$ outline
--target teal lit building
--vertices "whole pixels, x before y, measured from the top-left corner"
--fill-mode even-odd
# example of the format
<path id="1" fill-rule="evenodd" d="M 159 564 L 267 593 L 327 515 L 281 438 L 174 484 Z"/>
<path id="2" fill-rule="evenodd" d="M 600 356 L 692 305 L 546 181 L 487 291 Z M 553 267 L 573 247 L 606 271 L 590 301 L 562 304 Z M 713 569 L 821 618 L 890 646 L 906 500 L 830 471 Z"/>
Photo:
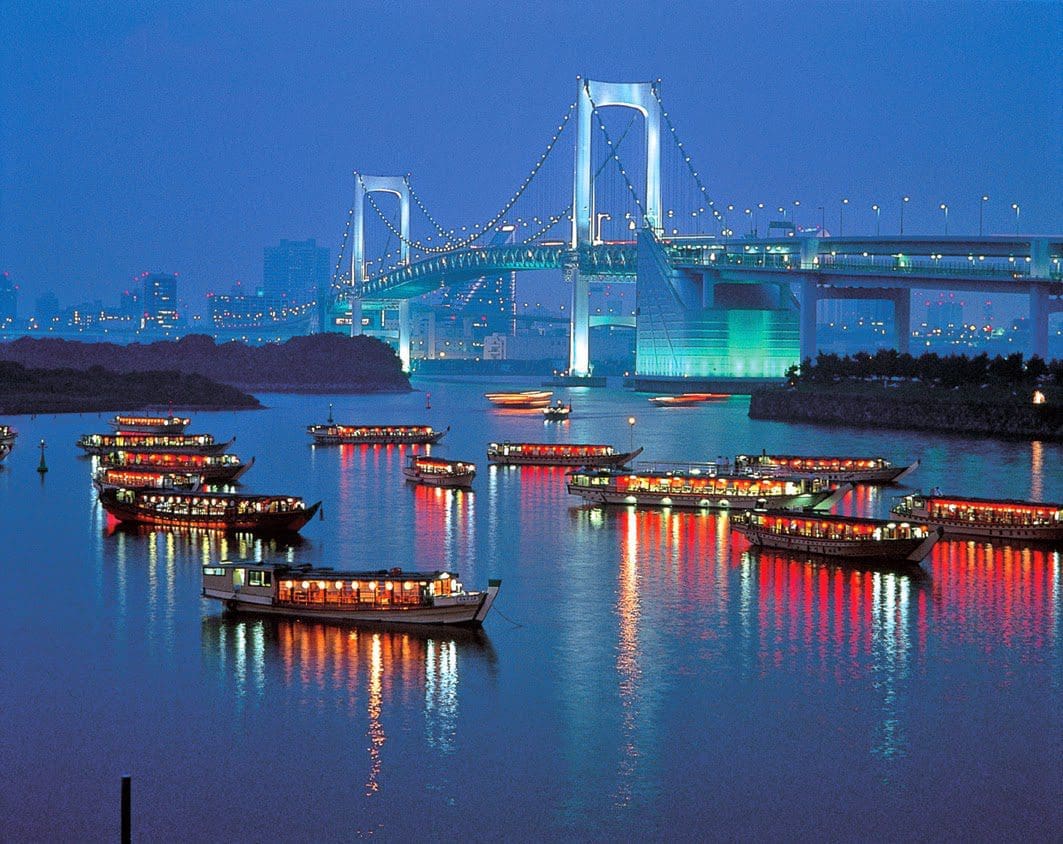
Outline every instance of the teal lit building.
<path id="1" fill-rule="evenodd" d="M 637 375 L 644 377 L 723 379 L 781 379 L 789 367 L 799 362 L 799 311 L 788 283 L 715 281 L 713 270 L 679 269 L 671 265 L 663 248 L 649 232 L 642 232 L 638 243 L 636 357 Z"/>

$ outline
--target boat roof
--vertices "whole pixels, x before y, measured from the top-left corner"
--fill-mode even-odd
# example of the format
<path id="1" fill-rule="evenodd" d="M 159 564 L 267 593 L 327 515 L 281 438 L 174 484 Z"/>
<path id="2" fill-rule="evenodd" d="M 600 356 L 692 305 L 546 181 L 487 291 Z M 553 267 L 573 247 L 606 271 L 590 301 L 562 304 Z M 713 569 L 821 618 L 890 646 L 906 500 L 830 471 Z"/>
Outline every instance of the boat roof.
<path id="1" fill-rule="evenodd" d="M 827 461 L 856 461 L 885 460 L 880 456 L 820 455 L 800 455 L 763 452 L 759 454 L 742 454 L 738 455 L 738 459 L 754 459 L 767 457 L 771 459 L 784 460 Z"/>
<path id="2" fill-rule="evenodd" d="M 945 503 L 953 502 L 991 505 L 1018 506 L 1030 508 L 1057 509 L 1063 509 L 1063 503 L 1045 502 L 1035 502 L 1026 500 L 973 497 L 918 492 L 904 497 L 912 497 L 937 501 Z"/>
<path id="3" fill-rule="evenodd" d="M 237 501 L 266 501 L 282 499 L 295 500 L 303 500 L 303 496 L 282 493 L 274 494 L 242 494 L 222 492 L 198 492 L 162 489 L 161 490 L 137 488 L 129 490 L 140 495 L 206 499 L 221 499 Z M 123 488 L 116 486 L 115 490 Z"/>
<path id="4" fill-rule="evenodd" d="M 325 566 L 317 567 L 307 564 L 275 563 L 237 560 L 235 561 L 222 561 L 207 563 L 206 566 L 252 568 L 271 571 L 280 576 L 290 574 L 293 579 L 297 577 L 323 579 L 345 578 L 362 579 L 428 580 L 439 579 L 445 574 L 448 578 L 455 579 L 459 576 L 453 571 L 438 570 L 429 572 L 421 571 L 408 571 L 397 568 L 359 571 L 340 570 Z"/>
<path id="5" fill-rule="evenodd" d="M 828 513 L 772 508 L 774 509 L 755 509 L 748 511 L 750 516 L 766 516 L 794 520 L 798 520 L 844 524 L 853 524 L 883 526 L 891 524 L 910 524 L 901 518 L 885 519 L 839 515 Z"/>
<path id="6" fill-rule="evenodd" d="M 594 443 L 555 443 L 533 442 L 515 442 L 506 440 L 501 442 L 490 442 L 489 448 L 497 448 L 503 446 L 530 447 L 560 449 L 593 448 L 613 448 L 610 444 Z"/>
<path id="7" fill-rule="evenodd" d="M 788 475 L 756 475 L 698 468 L 699 467 L 665 469 L 661 468 L 639 467 L 633 470 L 614 466 L 590 466 L 571 470 L 568 474 L 595 474 L 601 476 L 624 477 L 656 477 L 730 479 L 751 482 L 778 483 L 788 480 L 802 480 Z"/>

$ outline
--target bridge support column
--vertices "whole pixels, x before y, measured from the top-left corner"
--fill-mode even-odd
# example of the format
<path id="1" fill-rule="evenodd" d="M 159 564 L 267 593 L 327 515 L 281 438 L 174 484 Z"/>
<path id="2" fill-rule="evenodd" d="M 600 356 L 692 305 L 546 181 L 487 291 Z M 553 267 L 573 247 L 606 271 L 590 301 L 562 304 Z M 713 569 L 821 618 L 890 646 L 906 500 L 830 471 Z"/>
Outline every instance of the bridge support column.
<path id="1" fill-rule="evenodd" d="M 398 300 L 398 351 L 404 372 L 410 372 L 411 356 L 411 336 L 410 303 L 407 299 Z"/>
<path id="2" fill-rule="evenodd" d="M 897 349 L 900 353 L 905 354 L 910 352 L 911 329 L 911 292 L 906 289 L 899 289 L 894 292 L 892 297 L 894 316 L 895 339 Z"/>
<path id="3" fill-rule="evenodd" d="M 577 270 L 574 275 L 572 285 L 572 298 L 570 316 L 570 346 L 569 375 L 584 377 L 590 375 L 589 354 L 589 278 Z"/>
<path id="4" fill-rule="evenodd" d="M 352 337 L 362 335 L 362 300 L 360 296 L 358 297 L 351 297 L 350 302 L 351 329 L 350 333 Z"/>
<path id="5" fill-rule="evenodd" d="M 1048 358 L 1048 330 L 1049 294 L 1047 286 L 1040 284 L 1036 284 L 1031 287 L 1030 296 L 1030 313 L 1029 317 L 1031 337 L 1031 343 L 1030 354 L 1038 356 L 1044 360 Z"/>
<path id="6" fill-rule="evenodd" d="M 818 298 L 815 279 L 806 279 L 801 282 L 801 296 L 799 318 L 799 345 L 801 362 L 810 359 L 814 360 L 817 354 L 816 331 L 816 306 Z"/>

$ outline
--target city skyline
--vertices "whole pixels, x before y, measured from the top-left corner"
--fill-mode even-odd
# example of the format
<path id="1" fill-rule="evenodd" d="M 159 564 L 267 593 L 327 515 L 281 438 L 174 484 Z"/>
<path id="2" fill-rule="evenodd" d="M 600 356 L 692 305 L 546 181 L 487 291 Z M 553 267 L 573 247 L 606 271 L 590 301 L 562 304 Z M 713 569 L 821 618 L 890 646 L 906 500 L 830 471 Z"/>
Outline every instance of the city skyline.
<path id="1" fill-rule="evenodd" d="M 486 6 L 440 12 L 422 9 L 388 19 L 338 8 L 295 15 L 289 10 L 209 15 L 201 7 L 18 14 L 16 46 L 4 57 L 3 197 L 0 201 L 0 268 L 10 271 L 26 302 L 56 287 L 88 300 L 120 287 L 139 268 L 179 272 L 192 300 L 240 281 L 257 284 L 263 245 L 290 236 L 313 238 L 336 254 L 352 187 L 351 171 L 412 173 L 420 191 L 456 225 L 490 214 L 520 179 L 572 98 L 578 73 L 604 78 L 663 78 L 664 96 L 719 202 L 790 208 L 799 200 L 798 223 L 832 227 L 844 211 L 846 232 L 897 231 L 902 196 L 907 194 L 906 233 L 970 232 L 1058 231 L 1062 227 L 1054 185 L 1059 183 L 1058 110 L 1048 80 L 1059 78 L 1060 60 L 1051 48 L 1061 24 L 1052 7 L 985 5 L 977 18 L 961 9 L 894 4 L 844 12 L 813 4 L 795 22 L 770 5 L 692 14 L 686 25 L 656 20 L 649 10 L 620 18 L 646 25 L 597 20 L 583 10 L 512 14 L 507 25 Z M 340 24 L 358 19 L 366 42 L 390 44 L 397 66 L 343 47 Z M 445 37 L 474 21 L 485 35 L 455 63 L 446 54 Z M 701 53 L 684 49 L 708 34 L 718 78 L 705 78 Z M 966 38 L 931 55 L 926 45 L 962 23 Z M 799 46 L 780 68 L 771 35 L 783 34 Z M 323 56 L 319 67 L 292 58 L 291 46 L 307 46 Z M 228 48 L 252 26 L 258 39 L 243 53 Z M 522 72 L 489 76 L 490 67 L 507 65 Z M 44 63 L 24 61 L 32 52 L 48 56 Z M 962 60 L 968 50 L 980 56 L 975 66 Z M 267 83 L 282 95 L 263 98 Z M 1030 31 L 1046 33 L 1030 44 Z"/>

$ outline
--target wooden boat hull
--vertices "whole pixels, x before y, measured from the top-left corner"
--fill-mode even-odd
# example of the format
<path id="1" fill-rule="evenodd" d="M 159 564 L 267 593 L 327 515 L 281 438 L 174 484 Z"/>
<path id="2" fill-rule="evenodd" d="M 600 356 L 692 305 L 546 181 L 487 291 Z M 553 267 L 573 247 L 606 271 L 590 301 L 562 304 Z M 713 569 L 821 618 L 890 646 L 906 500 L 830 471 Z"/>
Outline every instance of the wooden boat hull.
<path id="1" fill-rule="evenodd" d="M 925 558 L 941 535 L 939 531 L 931 531 L 927 537 L 877 540 L 869 539 L 835 539 L 776 533 L 741 524 L 732 524 L 732 528 L 745 536 L 752 545 L 838 558 L 869 561 L 897 561 L 918 562 Z"/>
<path id="2" fill-rule="evenodd" d="M 559 455 L 555 456 L 514 454 L 488 453 L 488 462 L 500 465 L 558 466 L 574 468 L 620 466 L 630 462 L 644 451 L 641 447 L 631 452 L 608 455 L 575 455 L 569 456 Z"/>
<path id="3" fill-rule="evenodd" d="M 585 486 L 567 483 L 568 492 L 595 504 L 630 506 L 675 507 L 689 509 L 727 509 L 736 510 L 753 509 L 764 502 L 765 495 L 743 495 L 708 493 L 663 493 L 646 491 L 622 492 L 599 486 Z M 792 495 L 776 495 L 767 499 L 773 508 L 786 509 L 808 508 L 820 506 L 839 496 L 839 490 L 823 490 Z"/>
<path id="4" fill-rule="evenodd" d="M 122 503 L 107 495 L 108 489 L 103 489 L 100 495 L 101 506 L 116 520 L 126 523 L 171 527 L 211 529 L 215 530 L 266 534 L 295 533 L 308 523 L 319 510 L 320 502 L 299 511 L 287 512 L 204 514 L 171 512 L 167 513 L 132 504 Z"/>
<path id="5" fill-rule="evenodd" d="M 419 606 L 402 609 L 396 607 L 380 608 L 344 608 L 333 606 L 316 607 L 291 603 L 281 603 L 267 596 L 247 595 L 230 591 L 208 588 L 202 590 L 202 596 L 222 601 L 228 611 L 258 613 L 322 621 L 391 624 L 439 625 L 481 627 L 496 597 L 499 587 L 493 585 L 483 592 L 437 599 L 433 606 Z"/>
<path id="6" fill-rule="evenodd" d="M 408 482 L 420 484 L 426 486 L 448 488 L 467 488 L 471 486 L 475 476 L 475 472 L 464 474 L 424 473 L 408 468 L 404 468 L 403 472 Z"/>

